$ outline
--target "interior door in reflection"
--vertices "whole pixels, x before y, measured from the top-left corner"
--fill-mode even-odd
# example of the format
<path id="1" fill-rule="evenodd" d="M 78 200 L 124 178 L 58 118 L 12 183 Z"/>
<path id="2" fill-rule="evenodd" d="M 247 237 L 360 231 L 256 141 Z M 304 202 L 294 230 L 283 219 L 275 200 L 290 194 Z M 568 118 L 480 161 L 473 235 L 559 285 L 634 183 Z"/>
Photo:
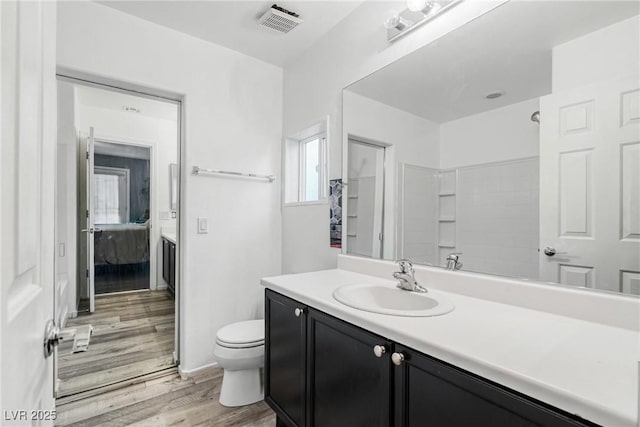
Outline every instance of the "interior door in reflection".
<path id="1" fill-rule="evenodd" d="M 347 253 L 374 258 L 381 258 L 383 245 L 384 167 L 385 147 L 350 139 L 348 144 L 347 219 L 347 234 L 346 247 Z"/>

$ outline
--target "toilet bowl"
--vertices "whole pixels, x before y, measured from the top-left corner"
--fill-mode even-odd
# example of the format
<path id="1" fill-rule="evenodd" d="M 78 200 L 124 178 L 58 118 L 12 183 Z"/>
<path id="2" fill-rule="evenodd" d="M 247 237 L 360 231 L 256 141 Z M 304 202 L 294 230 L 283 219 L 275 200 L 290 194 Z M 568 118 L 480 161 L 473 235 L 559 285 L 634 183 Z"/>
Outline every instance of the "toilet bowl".
<path id="1" fill-rule="evenodd" d="M 216 333 L 216 342 L 214 350 L 214 355 L 220 367 L 224 369 L 223 378 L 219 401 L 221 405 L 229 407 L 243 406 L 262 400 L 264 396 L 264 387 L 262 375 L 262 369 L 264 365 L 264 319 L 233 323 L 223 327 Z"/>

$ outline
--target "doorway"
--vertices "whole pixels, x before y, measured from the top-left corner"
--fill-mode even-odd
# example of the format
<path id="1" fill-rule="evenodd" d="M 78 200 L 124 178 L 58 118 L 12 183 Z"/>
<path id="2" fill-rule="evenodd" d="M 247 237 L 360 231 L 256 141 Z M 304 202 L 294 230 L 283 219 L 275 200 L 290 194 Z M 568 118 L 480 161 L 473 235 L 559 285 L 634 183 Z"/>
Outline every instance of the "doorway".
<path id="1" fill-rule="evenodd" d="M 382 258 L 383 244 L 384 176 L 385 147 L 350 138 L 348 142 L 347 231 L 347 253 L 374 258 Z"/>
<path id="2" fill-rule="evenodd" d="M 165 275 L 164 254 L 165 242 L 170 241 L 175 253 L 179 247 L 179 204 L 180 102 L 160 97 L 60 76 L 58 82 L 58 145 L 56 191 L 56 288 L 54 308 L 62 339 L 56 353 L 56 397 L 72 399 L 99 391 L 105 387 L 125 386 L 141 377 L 175 371 L 177 363 L 177 300 L 180 288 L 177 272 L 179 257 L 172 257 L 174 276 L 170 279 Z"/>

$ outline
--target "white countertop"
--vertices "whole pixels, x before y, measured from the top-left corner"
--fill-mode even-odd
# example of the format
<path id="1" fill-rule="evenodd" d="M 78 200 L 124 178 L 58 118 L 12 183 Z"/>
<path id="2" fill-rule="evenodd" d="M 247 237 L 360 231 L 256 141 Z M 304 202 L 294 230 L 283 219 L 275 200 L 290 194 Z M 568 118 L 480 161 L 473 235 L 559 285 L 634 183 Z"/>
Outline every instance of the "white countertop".
<path id="1" fill-rule="evenodd" d="M 176 234 L 175 232 L 163 231 L 161 233 L 161 237 L 166 239 L 175 244 L 177 244 L 176 239 Z"/>
<path id="2" fill-rule="evenodd" d="M 638 426 L 638 377 L 640 338 L 636 331 L 462 295 L 438 290 L 454 303 L 455 310 L 442 316 L 417 318 L 391 316 L 367 312 L 348 307 L 333 299 L 332 293 L 337 287 L 348 284 L 367 283 L 394 286 L 396 282 L 376 277 L 338 269 L 265 278 L 262 285 L 317 309 L 416 350 L 420 351 L 591 421 L 606 426 L 617 427 Z"/>

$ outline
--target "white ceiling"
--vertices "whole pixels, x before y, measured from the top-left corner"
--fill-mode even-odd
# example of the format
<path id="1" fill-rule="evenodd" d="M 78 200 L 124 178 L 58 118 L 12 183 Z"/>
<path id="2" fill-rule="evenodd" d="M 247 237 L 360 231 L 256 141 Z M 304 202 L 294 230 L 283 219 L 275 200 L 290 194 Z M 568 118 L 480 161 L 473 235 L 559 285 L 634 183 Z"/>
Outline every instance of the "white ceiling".
<path id="1" fill-rule="evenodd" d="M 210 1 L 174 1 L 150 0 L 115 1 L 107 0 L 100 3 L 146 20 L 234 50 L 282 67 L 300 55 L 364 1 L 362 0 L 320 1 L 314 0 L 282 1 Z M 275 3 L 300 15 L 304 22 L 287 34 L 282 34 L 257 25 L 257 19 Z"/>
<path id="2" fill-rule="evenodd" d="M 128 114 L 135 114 L 146 117 L 160 118 L 166 120 L 177 121 L 178 115 L 178 108 L 176 103 L 138 96 L 130 95 L 119 92 L 81 85 L 75 85 L 78 104 L 82 106 L 100 108 L 124 112 L 124 107 L 132 107 L 141 111 L 139 113 L 131 112 Z"/>
<path id="3" fill-rule="evenodd" d="M 625 1 L 511 1 L 429 45 L 393 63 L 379 71 L 349 86 L 348 90 L 439 123 L 445 122 L 551 93 L 551 49 L 555 46 L 639 13 L 640 3 Z M 496 91 L 505 91 L 505 96 L 488 101 L 484 96 Z"/>

